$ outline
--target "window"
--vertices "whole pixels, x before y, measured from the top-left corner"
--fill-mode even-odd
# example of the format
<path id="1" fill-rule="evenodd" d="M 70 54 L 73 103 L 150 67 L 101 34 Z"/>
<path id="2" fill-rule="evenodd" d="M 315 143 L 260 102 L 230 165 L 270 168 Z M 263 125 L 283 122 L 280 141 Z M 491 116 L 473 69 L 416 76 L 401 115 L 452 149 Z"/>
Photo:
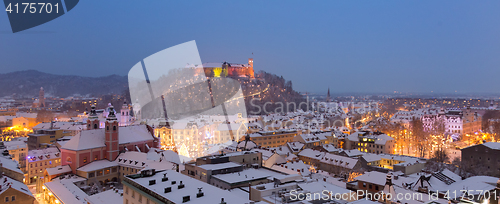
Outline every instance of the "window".
<path id="1" fill-rule="evenodd" d="M 132 193 L 131 197 L 134 198 L 135 198 L 135 191 L 132 191 Z"/>
<path id="2" fill-rule="evenodd" d="M 15 201 L 16 199 L 15 195 L 14 197 L 13 195 L 11 198 L 11 201 Z"/>
<path id="3" fill-rule="evenodd" d="M 125 187 L 125 194 L 128 194 L 128 187 Z"/>
<path id="4" fill-rule="evenodd" d="M 95 154 L 94 161 L 97 160 L 98 160 L 98 156 L 96 155 Z"/>
<path id="5" fill-rule="evenodd" d="M 5 197 L 5 202 L 9 202 L 9 197 Z"/>
<path id="6" fill-rule="evenodd" d="M 86 163 L 87 163 L 87 157 L 84 157 L 83 162 Z"/>
<path id="7" fill-rule="evenodd" d="M 138 200 L 141 204 L 142 202 L 142 195 L 140 193 Z"/>

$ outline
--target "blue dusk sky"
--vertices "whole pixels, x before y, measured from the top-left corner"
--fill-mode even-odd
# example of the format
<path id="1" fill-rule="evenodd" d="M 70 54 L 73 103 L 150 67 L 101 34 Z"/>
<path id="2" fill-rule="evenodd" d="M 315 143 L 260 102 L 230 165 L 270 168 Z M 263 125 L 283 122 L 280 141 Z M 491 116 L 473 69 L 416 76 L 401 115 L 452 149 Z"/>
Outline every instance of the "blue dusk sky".
<path id="1" fill-rule="evenodd" d="M 12 34 L 6 12 L 0 12 L 0 73 L 24 70 L 35 70 L 55 74 L 87 76 L 127 75 L 130 68 L 142 59 L 163 49 L 195 39 L 203 62 L 221 62 L 246 63 L 249 57 L 253 57 L 255 69 L 281 75 L 292 82 L 297 91 L 325 92 L 329 86 L 332 92 L 350 92 L 377 93 L 394 91 L 428 93 L 449 93 L 500 92 L 500 1 L 420 1 L 329 1 L 221 1 L 177 1 L 155 0 L 151 1 L 81 0 L 77 6 L 68 13 L 50 22 L 28 30 Z"/>

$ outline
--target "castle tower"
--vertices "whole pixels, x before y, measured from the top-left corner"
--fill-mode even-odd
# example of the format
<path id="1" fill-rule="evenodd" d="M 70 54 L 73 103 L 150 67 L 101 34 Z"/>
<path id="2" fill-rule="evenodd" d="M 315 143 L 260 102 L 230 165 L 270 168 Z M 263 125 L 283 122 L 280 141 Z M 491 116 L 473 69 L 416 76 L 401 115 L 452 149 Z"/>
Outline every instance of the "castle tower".
<path id="1" fill-rule="evenodd" d="M 41 87 L 39 93 L 39 107 L 46 107 L 45 104 L 45 98 L 44 91 L 43 87 Z"/>
<path id="2" fill-rule="evenodd" d="M 248 61 L 248 66 L 249 66 L 247 70 L 248 70 L 248 71 L 247 75 L 251 78 L 253 79 L 254 77 L 253 61 L 253 58 L 249 58 Z"/>
<path id="3" fill-rule="evenodd" d="M 122 106 L 121 111 L 120 126 L 125 126 L 129 124 L 130 118 L 130 111 L 129 107 L 126 102 L 125 100 L 124 103 Z"/>
<path id="4" fill-rule="evenodd" d="M 110 112 L 106 120 L 105 127 L 105 143 L 106 147 L 105 158 L 109 160 L 110 161 L 114 161 L 118 155 L 119 153 L 119 149 L 118 132 L 119 126 L 118 121 L 114 112 L 114 108 L 112 105 L 110 108 Z"/>
<path id="5" fill-rule="evenodd" d="M 95 129 L 99 129 L 99 120 L 96 111 L 96 107 L 97 106 L 93 105 L 91 106 L 91 110 L 87 120 L 87 129 L 90 130 Z"/>

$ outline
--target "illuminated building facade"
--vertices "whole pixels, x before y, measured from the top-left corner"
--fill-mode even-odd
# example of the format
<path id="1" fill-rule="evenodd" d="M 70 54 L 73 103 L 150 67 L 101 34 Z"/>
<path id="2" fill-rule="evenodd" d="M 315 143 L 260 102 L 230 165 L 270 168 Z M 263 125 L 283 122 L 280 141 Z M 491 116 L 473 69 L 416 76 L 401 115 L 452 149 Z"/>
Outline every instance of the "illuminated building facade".
<path id="1" fill-rule="evenodd" d="M 466 134 L 474 134 L 475 132 L 479 132 L 481 131 L 482 123 L 482 118 L 480 114 L 478 114 L 477 110 L 472 110 L 470 106 L 470 104 L 463 112 L 463 133 Z"/>
<path id="2" fill-rule="evenodd" d="M 379 154 L 382 153 L 390 154 L 394 153 L 395 144 L 395 140 L 391 137 L 385 134 L 379 132 L 359 131 L 348 136 L 345 145 L 345 149 L 349 150 L 356 149 L 362 152 L 373 153 Z"/>
<path id="3" fill-rule="evenodd" d="M 249 134 L 251 141 L 255 142 L 258 145 L 264 147 L 279 147 L 284 145 L 288 142 L 290 142 L 294 141 L 294 139 L 299 133 L 295 130 L 278 130 L 274 131 L 261 131 L 254 133 Z M 244 137 L 243 137 L 239 139 L 244 139 Z"/>
<path id="4" fill-rule="evenodd" d="M 211 77 L 247 77 L 252 79 L 254 78 L 253 59 L 254 58 L 249 58 L 248 60 L 248 64 L 237 64 L 235 63 L 233 64 L 225 62 L 223 63 L 204 63 L 203 65 L 204 71 L 206 76 Z"/>

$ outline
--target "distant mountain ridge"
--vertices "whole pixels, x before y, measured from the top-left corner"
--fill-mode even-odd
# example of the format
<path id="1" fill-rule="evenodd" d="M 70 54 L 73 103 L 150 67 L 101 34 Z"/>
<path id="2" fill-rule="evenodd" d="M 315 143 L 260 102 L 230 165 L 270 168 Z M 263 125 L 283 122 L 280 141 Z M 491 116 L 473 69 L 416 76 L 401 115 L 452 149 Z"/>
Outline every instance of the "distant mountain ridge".
<path id="1" fill-rule="evenodd" d="M 17 96 L 28 97 L 38 97 L 40 87 L 44 88 L 46 96 L 65 97 L 77 95 L 86 96 L 97 96 L 105 94 L 122 94 L 128 88 L 128 80 L 126 76 L 113 75 L 101 77 L 87 77 L 68 75 L 63 75 L 49 74 L 34 70 L 28 70 L 24 71 L 18 71 L 4 74 L 0 74 L 0 97 L 16 94 Z"/>

